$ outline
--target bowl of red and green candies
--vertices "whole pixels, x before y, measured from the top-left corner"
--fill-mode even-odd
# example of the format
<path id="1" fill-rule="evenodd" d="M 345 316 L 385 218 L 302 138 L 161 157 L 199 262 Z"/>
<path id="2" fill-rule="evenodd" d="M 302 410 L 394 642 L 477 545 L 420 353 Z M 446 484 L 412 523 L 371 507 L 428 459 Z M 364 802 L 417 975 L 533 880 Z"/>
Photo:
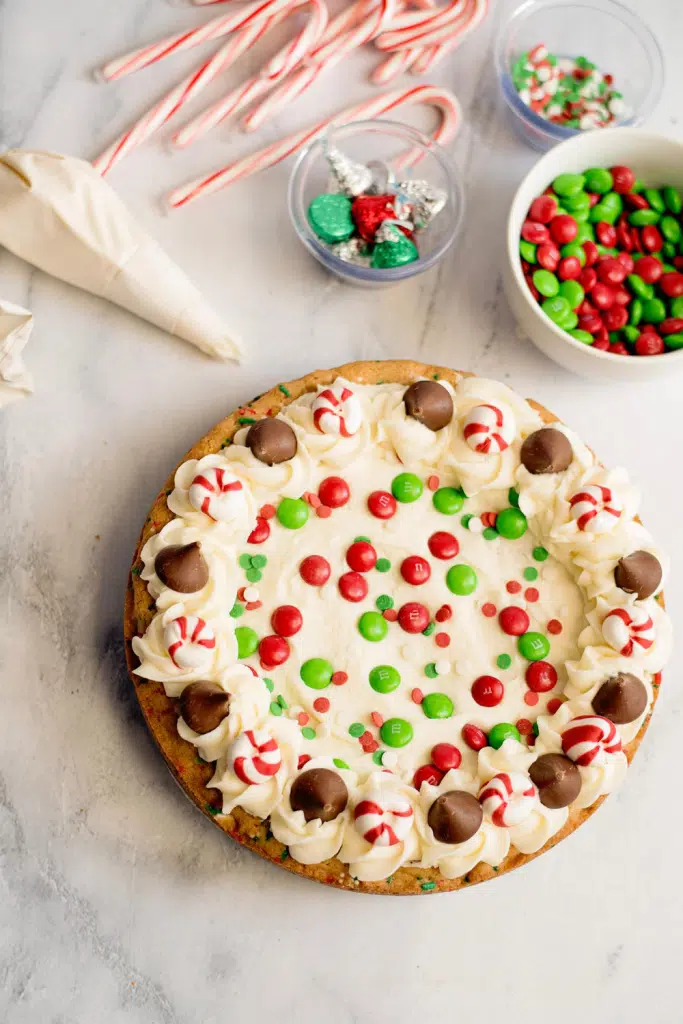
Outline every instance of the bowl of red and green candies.
<path id="1" fill-rule="evenodd" d="M 651 379 L 683 366 L 683 143 L 635 129 L 610 129 L 573 138 L 547 153 L 524 179 L 514 199 L 508 222 L 508 249 L 504 280 L 508 300 L 523 330 L 545 354 L 568 369 L 585 376 L 626 380 Z"/>

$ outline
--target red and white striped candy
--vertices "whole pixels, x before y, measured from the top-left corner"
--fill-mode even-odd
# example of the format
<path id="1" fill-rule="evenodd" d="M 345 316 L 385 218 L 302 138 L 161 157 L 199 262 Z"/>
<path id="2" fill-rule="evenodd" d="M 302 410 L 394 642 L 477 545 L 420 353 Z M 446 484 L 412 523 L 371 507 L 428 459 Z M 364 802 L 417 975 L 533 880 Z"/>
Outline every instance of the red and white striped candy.
<path id="1" fill-rule="evenodd" d="M 498 827 L 510 827 L 518 825 L 524 821 L 535 807 L 537 802 L 537 789 L 528 776 L 516 772 L 498 773 L 482 787 L 478 797 L 485 815 Z"/>
<path id="2" fill-rule="evenodd" d="M 570 515 L 576 522 L 579 530 L 591 533 L 601 533 L 609 531 L 615 526 L 623 511 L 623 507 L 610 488 L 599 485 L 591 485 L 570 497 Z"/>
<path id="3" fill-rule="evenodd" d="M 377 799 L 364 799 L 357 804 L 354 811 L 354 819 L 356 828 L 366 841 L 374 846 L 386 847 L 396 845 L 406 839 L 412 826 L 414 815 L 412 807 L 408 800 L 396 793 L 392 793 L 381 797 L 381 802 Z"/>
<path id="4" fill-rule="evenodd" d="M 609 719 L 599 716 L 584 715 L 574 718 L 562 732 L 562 748 L 564 753 L 579 766 L 599 765 L 605 762 L 605 755 L 619 752 L 622 748 L 621 739 L 615 726 Z"/>
<path id="5" fill-rule="evenodd" d="M 508 422 L 500 409 L 492 404 L 483 404 L 473 408 L 466 417 L 463 434 L 468 445 L 474 450 L 481 453 L 500 453 L 508 448 L 514 437 L 514 426 Z"/>
<path id="6" fill-rule="evenodd" d="M 205 470 L 196 476 L 189 487 L 188 498 L 190 503 L 197 511 L 201 511 L 215 521 L 233 521 L 243 509 L 245 501 L 244 488 L 242 482 L 230 472 L 220 467 L 213 467 Z"/>
<path id="7" fill-rule="evenodd" d="M 612 611 L 603 619 L 602 628 L 603 636 L 607 643 L 624 657 L 638 656 L 643 654 L 653 645 L 655 638 L 655 630 L 652 618 L 644 608 L 635 605 L 628 608 L 619 608 Z"/>
<path id="8" fill-rule="evenodd" d="M 362 421 L 362 411 L 359 399 L 352 390 L 344 386 L 337 385 L 326 388 L 318 394 L 312 405 L 313 418 L 315 425 L 320 432 L 345 437 L 353 436 L 360 428 Z"/>
<path id="9" fill-rule="evenodd" d="M 244 783 L 250 785 L 257 785 L 267 782 L 276 775 L 282 764 L 281 752 L 277 742 L 267 731 L 262 730 L 246 730 L 237 737 L 230 750 L 230 759 L 233 772 Z"/>
<path id="10" fill-rule="evenodd" d="M 207 666 L 212 660 L 211 651 L 216 647 L 216 639 L 212 629 L 203 619 L 193 615 L 183 615 L 169 622 L 164 628 L 164 641 L 170 657 L 176 667 L 186 669 L 198 669 Z"/>

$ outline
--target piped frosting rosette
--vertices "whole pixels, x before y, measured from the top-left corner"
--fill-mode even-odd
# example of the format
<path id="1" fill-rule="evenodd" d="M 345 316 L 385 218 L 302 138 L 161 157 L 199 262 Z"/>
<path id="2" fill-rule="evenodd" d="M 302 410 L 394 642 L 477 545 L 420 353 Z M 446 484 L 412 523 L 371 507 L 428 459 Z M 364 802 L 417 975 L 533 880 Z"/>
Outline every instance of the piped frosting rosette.
<path id="1" fill-rule="evenodd" d="M 562 828 L 568 817 L 568 808 L 553 809 L 546 807 L 540 802 L 536 788 L 528 775 L 529 768 L 538 755 L 538 749 L 528 750 L 514 739 L 506 739 L 498 750 L 488 746 L 479 752 L 478 775 L 483 784 L 479 796 L 486 817 L 491 816 L 492 821 L 511 822 L 507 827 L 511 844 L 521 852 L 527 854 L 536 852 L 556 833 Z M 511 784 L 493 782 L 501 777 L 511 779 Z M 489 788 L 494 791 L 487 797 Z"/>
<path id="2" fill-rule="evenodd" d="M 178 732 L 181 737 L 194 745 L 203 759 L 210 762 L 217 761 L 226 751 L 228 747 L 243 731 L 260 729 L 268 718 L 270 694 L 262 678 L 258 677 L 247 665 L 237 664 L 222 673 L 218 682 L 222 689 L 230 695 L 229 712 L 216 728 L 204 733 L 195 732 L 181 716 L 178 720 Z"/>
<path id="3" fill-rule="evenodd" d="M 296 772 L 300 742 L 300 733 L 295 724 L 285 718 L 269 722 L 267 727 L 241 732 L 216 764 L 216 772 L 206 786 L 219 789 L 223 795 L 222 813 L 227 814 L 238 805 L 247 811 L 262 819 L 270 815 L 282 800 L 284 788 L 288 781 Z"/>
<path id="4" fill-rule="evenodd" d="M 670 656 L 673 642 L 672 637 L 671 621 L 656 600 L 635 601 L 623 592 L 615 591 L 611 603 L 600 597 L 587 612 L 588 625 L 579 636 L 579 647 L 596 647 L 599 651 L 606 672 L 611 673 L 614 667 L 626 659 L 630 665 L 630 671 L 646 672 L 652 675 L 662 670 Z"/>
<path id="5" fill-rule="evenodd" d="M 182 602 L 186 611 L 201 610 L 202 617 L 210 619 L 222 614 L 233 606 L 239 584 L 236 568 L 235 546 L 216 543 L 210 532 L 203 532 L 195 526 L 188 526 L 183 519 L 176 518 L 167 523 L 159 533 L 151 535 L 140 553 L 144 564 L 140 576 L 147 584 L 147 588 L 159 611 L 163 611 L 175 604 Z M 203 563 L 204 574 L 207 578 L 204 586 L 193 592 L 175 590 L 164 582 L 157 573 L 156 559 L 160 553 L 179 548 L 187 549 L 191 545 L 199 545 L 194 556 Z"/>
<path id="6" fill-rule="evenodd" d="M 274 495 L 297 498 L 312 487 L 312 460 L 305 445 L 305 432 L 299 425 L 289 422 L 297 437 L 297 452 L 292 458 L 272 465 L 267 464 L 257 458 L 246 444 L 249 427 L 243 428 L 236 433 L 232 444 L 221 451 L 227 465 L 235 475 L 248 482 L 259 503 L 270 500 Z M 274 418 L 288 422 L 284 416 Z"/>
<path id="7" fill-rule="evenodd" d="M 221 674 L 237 661 L 237 645 L 231 619 L 227 615 L 211 620 L 204 619 L 202 615 L 188 612 L 181 602 L 155 615 L 143 637 L 133 637 L 132 647 L 140 662 L 135 673 L 143 678 L 162 682 L 168 697 L 178 697 L 188 683 L 205 678 L 220 678 Z"/>
<path id="8" fill-rule="evenodd" d="M 664 553 L 655 546 L 651 536 L 642 524 L 633 519 L 628 525 L 628 530 L 619 532 L 612 537 L 613 547 L 609 550 L 608 538 L 604 538 L 600 559 L 596 559 L 596 552 L 591 548 L 573 553 L 573 562 L 579 571 L 577 582 L 585 591 L 588 598 L 592 599 L 601 596 L 610 601 L 615 601 L 615 569 L 619 560 L 637 551 L 646 551 L 654 556 L 662 568 L 662 581 L 656 589 L 655 594 L 661 590 L 669 569 L 669 562 Z"/>
<path id="9" fill-rule="evenodd" d="M 174 478 L 174 489 L 168 497 L 167 503 L 170 510 L 176 515 L 183 518 L 188 526 L 193 526 L 202 532 L 215 531 L 219 539 L 231 543 L 235 538 L 248 535 L 255 524 L 256 516 L 255 506 L 248 481 L 238 476 L 231 467 L 223 454 L 211 454 L 199 460 L 188 460 L 179 467 Z"/>
<path id="10" fill-rule="evenodd" d="M 591 741 L 599 748 L 591 762 L 586 765 L 576 762 L 581 775 L 581 789 L 573 805 L 579 808 L 589 807 L 600 797 L 614 791 L 624 780 L 628 765 L 626 756 L 621 749 L 609 752 L 604 749 L 604 740 L 595 738 Z M 569 746 L 566 739 L 563 746 L 563 737 L 577 717 L 585 720 L 579 726 L 596 718 L 594 710 L 590 704 L 574 700 L 563 703 L 553 716 L 540 716 L 537 720 L 539 733 L 534 750 L 538 753 L 565 753 L 573 760 L 583 754 L 585 759 L 585 746 L 577 744 Z M 605 721 L 604 736 L 609 735 L 611 723 Z M 613 748 L 618 743 L 611 743 Z"/>
<path id="11" fill-rule="evenodd" d="M 420 858 L 419 834 L 416 824 L 416 815 L 419 811 L 418 795 L 415 789 L 403 782 L 398 776 L 378 770 L 370 775 L 364 784 L 356 790 L 351 811 L 352 822 L 345 831 L 343 844 L 339 852 L 340 859 L 349 865 L 349 874 L 362 881 L 376 881 L 386 878 L 404 865 Z"/>
<path id="12" fill-rule="evenodd" d="M 350 383 L 338 377 L 333 384 L 318 388 L 316 392 L 307 393 L 283 410 L 282 418 L 294 428 L 298 438 L 314 461 L 326 466 L 342 468 L 359 457 L 371 439 L 371 411 L 367 390 L 363 386 Z"/>
<path id="13" fill-rule="evenodd" d="M 300 863 L 309 864 L 319 863 L 335 856 L 340 850 L 346 831 L 352 826 L 350 806 L 357 783 L 357 773 L 347 768 L 340 768 L 331 757 L 322 756 L 309 760 L 286 785 L 281 800 L 271 816 L 271 829 L 275 837 L 289 848 L 290 855 Z M 303 809 L 292 810 L 291 801 L 292 786 L 303 773 L 320 769 L 333 772 L 343 781 L 348 793 L 348 803 L 336 817 L 328 821 L 323 821 L 317 817 L 307 821 Z"/>
<path id="14" fill-rule="evenodd" d="M 587 559 L 599 563 L 637 548 L 640 529 L 634 519 L 637 512 L 640 498 L 639 492 L 630 483 L 626 472 L 622 469 L 607 470 L 595 465 L 569 483 L 561 480 L 553 498 L 545 508 L 530 503 L 528 493 L 520 492 L 520 506 L 527 516 L 535 517 L 531 527 L 539 531 L 547 548 L 559 557 L 562 550 L 567 551 L 572 560 L 578 556 L 584 567 Z"/>
<path id="15" fill-rule="evenodd" d="M 436 430 L 431 429 L 408 414 L 404 400 L 404 390 L 393 387 L 381 387 L 376 389 L 376 396 L 372 402 L 372 418 L 376 426 L 376 441 L 386 452 L 388 457 L 396 457 L 402 465 L 410 466 L 411 470 L 424 473 L 439 463 L 444 456 L 450 444 L 451 432 L 451 424 Z M 446 381 L 439 381 L 440 386 L 444 388 L 454 401 L 455 397 L 454 388 Z"/>
<path id="16" fill-rule="evenodd" d="M 558 516 L 557 507 L 561 501 L 567 499 L 567 495 L 577 490 L 576 483 L 592 470 L 596 463 L 594 455 L 575 433 L 562 423 L 554 422 L 551 428 L 563 434 L 571 444 L 572 458 L 568 467 L 563 472 L 531 473 L 523 463 L 519 462 L 515 475 L 514 485 L 519 493 L 519 506 L 526 516 L 531 527 L 539 537 L 548 538 L 550 531 Z"/>
<path id="17" fill-rule="evenodd" d="M 611 680 L 616 680 L 625 674 L 632 675 L 639 679 L 645 689 L 645 703 L 642 711 L 630 722 L 618 725 L 618 730 L 625 745 L 636 736 L 646 717 L 653 700 L 652 683 L 652 674 L 639 665 L 634 665 L 631 659 L 612 655 L 606 657 L 601 647 L 587 647 L 578 661 L 565 663 L 568 681 L 564 691 L 565 697 L 576 707 L 592 706 L 592 702 L 604 684 Z"/>
<path id="18" fill-rule="evenodd" d="M 523 438 L 541 425 L 541 419 L 528 403 L 506 386 L 496 381 L 473 377 L 460 379 L 455 390 L 456 414 L 450 427 L 450 443 L 444 454 L 440 465 L 443 472 L 454 477 L 467 495 L 474 495 L 485 488 L 509 488 L 514 484 L 516 471 L 519 464 L 519 450 Z"/>
<path id="19" fill-rule="evenodd" d="M 460 843 L 439 842 L 428 822 L 429 813 L 438 798 L 454 791 L 463 792 L 473 797 L 478 797 L 480 783 L 466 772 L 459 769 L 448 771 L 437 787 L 426 782 L 420 787 L 419 802 L 421 813 L 416 816 L 416 822 L 421 841 L 422 855 L 418 866 L 427 868 L 438 867 L 441 874 L 448 878 L 457 878 L 469 873 L 480 861 L 496 868 L 509 853 L 510 841 L 509 831 L 504 828 L 498 828 L 489 821 L 482 819 L 480 826 L 472 837 Z"/>

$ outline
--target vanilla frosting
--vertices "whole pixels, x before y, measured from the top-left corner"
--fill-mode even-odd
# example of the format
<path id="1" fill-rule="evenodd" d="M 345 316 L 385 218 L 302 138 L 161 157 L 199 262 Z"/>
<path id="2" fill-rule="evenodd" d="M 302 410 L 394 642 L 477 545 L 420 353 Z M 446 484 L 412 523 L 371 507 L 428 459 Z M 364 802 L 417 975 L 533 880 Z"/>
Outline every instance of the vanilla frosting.
<path id="1" fill-rule="evenodd" d="M 33 327 L 33 316 L 29 311 L 16 304 L 0 299 L 0 408 L 20 398 L 25 397 L 33 391 L 33 377 L 23 364 L 22 353 L 31 335 Z"/>
<path id="2" fill-rule="evenodd" d="M 198 735 L 180 718 L 178 732 L 216 767 L 211 784 L 223 792 L 223 814 L 238 806 L 270 822 L 273 833 L 299 862 L 312 865 L 337 855 L 361 882 L 385 879 L 403 866 L 437 867 L 446 878 L 458 878 L 480 863 L 498 867 L 512 848 L 526 854 L 537 852 L 565 826 L 570 810 L 545 808 L 528 774 L 540 754 L 563 752 L 562 734 L 575 717 L 596 715 L 590 703 L 607 677 L 633 671 L 646 687 L 647 707 L 637 721 L 613 728 L 622 745 L 634 739 L 651 706 L 655 678 L 671 652 L 671 627 L 655 598 L 639 601 L 615 587 L 615 561 L 640 547 L 657 550 L 636 517 L 639 497 L 623 470 L 605 471 L 573 432 L 558 424 L 571 443 L 574 459 L 564 472 L 534 476 L 519 463 L 522 442 L 543 424 L 538 412 L 502 383 L 465 377 L 449 390 L 455 410 L 450 424 L 435 432 L 406 414 L 401 384 L 361 385 L 342 380 L 299 397 L 277 414 L 295 430 L 298 451 L 290 460 L 268 467 L 246 445 L 246 426 L 218 453 L 182 464 L 167 503 L 176 518 L 148 540 L 142 552 L 142 576 L 158 609 L 144 636 L 133 639 L 140 676 L 161 681 L 170 697 L 198 678 L 215 681 L 233 695 L 229 714 L 212 733 Z M 314 766 L 339 772 L 349 791 L 348 805 L 332 822 L 310 821 L 288 801 L 297 774 Z M 426 819 L 434 799 L 454 788 L 480 799 L 485 814 L 480 828 L 467 842 L 451 845 L 437 841 Z M 199 542 L 210 571 L 210 581 L 196 594 L 175 595 L 155 576 L 154 559 L 166 545 Z M 515 636 L 503 631 L 497 615 L 510 606 L 529 616 L 525 631 L 544 635 L 558 680 L 550 691 L 532 693 L 525 678 L 529 665 Z M 627 763 L 618 749 L 579 769 L 583 787 L 573 806 L 586 807 L 621 783 Z M 246 543 L 262 507 L 305 496 L 309 520 L 299 529 L 288 529 L 273 517 L 265 543 Z M 255 643 L 273 634 L 272 612 L 291 605 L 301 613 L 301 626 L 287 637 L 283 663 L 263 662 Z M 415 501 L 399 501 L 395 514 L 383 520 L 369 513 L 367 499 L 374 490 L 390 492 L 396 476 L 415 473 L 424 488 Z M 346 554 L 357 539 L 368 541 L 381 561 L 361 573 L 368 595 L 356 602 L 342 597 L 339 579 L 353 571 Z M 218 514 L 191 494 L 194 481 L 218 472 L 241 485 Z M 462 756 L 460 766 L 414 786 L 413 777 L 440 742 L 455 745 Z M 463 739 L 463 727 L 471 724 L 488 733 L 501 722 L 519 726 L 519 734 L 475 752 Z M 577 503 L 603 499 L 606 490 L 617 513 L 593 532 L 580 528 Z M 512 499 L 526 516 L 528 530 L 516 539 L 507 539 L 489 526 Z M 311 499 L 329 476 L 341 476 L 351 495 L 340 507 L 317 511 Z M 406 632 L 395 619 L 398 609 L 418 601 L 430 614 L 427 634 Z M 608 642 L 646 619 L 648 646 L 627 657 Z M 476 574 L 476 587 L 471 594 L 451 593 L 445 577 L 453 564 L 468 565 Z M 462 510 L 447 516 L 431 501 L 433 486 L 463 489 Z M 503 683 L 500 701 L 485 707 L 473 697 L 473 682 L 488 675 Z M 309 555 L 325 559 L 331 574 L 323 586 L 306 582 L 299 569 Z M 428 540 L 444 530 L 456 538 L 459 552 L 444 559 L 434 554 Z M 408 728 L 404 745 L 388 746 L 381 727 L 392 718 Z M 428 563 L 429 578 L 417 585 L 401 572 L 405 558 Z M 309 686 L 304 665 L 321 658 L 336 675 Z M 359 630 L 359 617 L 373 611 L 386 634 L 370 641 Z M 371 672 L 390 665 L 399 676 L 393 687 L 371 687 Z M 180 617 L 187 617 L 199 647 L 177 648 Z M 474 435 L 500 434 L 485 453 L 467 442 Z M 202 647 L 196 620 L 204 621 L 216 645 Z M 240 632 L 255 639 L 242 661 L 237 658 Z M 432 718 L 427 713 L 431 694 L 441 710 Z M 617 631 L 604 620 L 618 611 Z"/>
<path id="3" fill-rule="evenodd" d="M 189 342 L 206 353 L 222 359 L 237 359 L 241 350 L 193 283 L 141 226 L 107 182 L 86 162 L 69 156 L 47 152 L 11 149 L 0 156 L 0 245 L 49 274 L 121 306 L 153 324 Z"/>

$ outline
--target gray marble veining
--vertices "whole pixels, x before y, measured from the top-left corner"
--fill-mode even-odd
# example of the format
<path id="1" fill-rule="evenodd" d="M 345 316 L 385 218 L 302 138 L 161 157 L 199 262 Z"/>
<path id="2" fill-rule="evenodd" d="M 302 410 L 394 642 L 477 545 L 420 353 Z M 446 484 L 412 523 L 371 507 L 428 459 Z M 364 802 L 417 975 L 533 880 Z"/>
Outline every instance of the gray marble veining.
<path id="1" fill-rule="evenodd" d="M 111 181 L 248 343 L 249 356 L 240 368 L 219 365 L 120 311 L 34 272 L 5 253 L 0 258 L 0 293 L 33 309 L 37 328 L 25 355 L 36 376 L 37 395 L 1 413 L 0 654 L 0 1020 L 5 1024 L 238 1024 L 259 1019 L 295 1024 L 377 1024 L 485 1020 L 673 1023 L 681 1019 L 678 985 L 683 909 L 678 879 L 682 831 L 677 790 L 681 726 L 677 660 L 669 672 L 652 728 L 623 788 L 586 827 L 534 865 L 486 887 L 435 899 L 389 900 L 338 893 L 279 872 L 222 837 L 177 791 L 141 722 L 123 667 L 120 627 L 123 588 L 138 529 L 167 470 L 218 417 L 266 386 L 312 369 L 358 358 L 417 357 L 496 376 L 540 399 L 574 426 L 609 464 L 625 464 L 643 487 L 645 520 L 681 567 L 679 380 L 610 388 L 568 376 L 518 336 L 501 292 L 498 259 L 508 201 L 534 156 L 512 137 L 503 117 L 491 66 L 491 45 L 499 4 L 486 24 L 434 77 L 459 93 L 467 121 L 452 150 L 468 194 L 465 233 L 439 270 L 390 292 L 353 291 L 324 275 L 299 246 L 288 225 L 284 196 L 288 163 L 178 214 L 161 216 L 158 199 L 168 188 L 257 144 L 224 126 L 195 149 L 171 157 L 162 145 L 166 132 L 117 168 Z M 4 0 L 0 4 L 0 144 L 60 149 L 91 158 L 143 107 L 196 61 L 192 55 L 105 88 L 90 73 L 104 59 L 193 20 L 193 14 L 157 0 Z M 376 57 L 363 52 L 264 129 L 261 138 L 272 139 L 338 107 L 368 94 L 363 76 Z M 667 54 L 667 89 L 652 126 L 680 136 L 682 7 L 676 0 L 650 0 L 646 13 Z M 674 575 L 668 595 L 675 622 L 680 620 L 681 586 Z M 232 75 L 235 82 L 258 65 L 259 54 L 246 56 Z"/>

